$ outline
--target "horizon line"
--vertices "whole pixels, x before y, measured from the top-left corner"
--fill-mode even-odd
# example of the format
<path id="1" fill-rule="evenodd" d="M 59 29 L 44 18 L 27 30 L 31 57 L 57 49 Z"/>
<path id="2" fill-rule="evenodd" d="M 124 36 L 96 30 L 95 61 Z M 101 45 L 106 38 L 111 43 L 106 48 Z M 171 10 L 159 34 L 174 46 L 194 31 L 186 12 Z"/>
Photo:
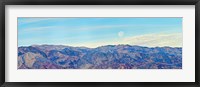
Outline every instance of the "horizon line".
<path id="1" fill-rule="evenodd" d="M 45 46 L 43 45 L 50 46 L 60 46 L 73 47 L 77 47 L 90 48 L 95 48 L 107 46 L 108 46 L 110 45 L 106 45 L 105 45 L 94 47 L 81 46 L 77 46 L 65 45 L 59 44 L 61 45 L 55 44 L 32 44 L 34 45 L 20 46 L 17 47 L 24 47 L 37 46 Z M 154 48 L 161 47 L 159 48 L 164 47 L 178 48 L 182 48 L 182 45 L 181 47 L 169 46 L 147 46 L 137 45 L 123 44 L 118 44 L 114 45 L 116 44 L 112 45 L 114 44 L 111 45 L 109 46 L 117 46 L 124 45 L 134 46 L 145 47 L 150 48 Z"/>

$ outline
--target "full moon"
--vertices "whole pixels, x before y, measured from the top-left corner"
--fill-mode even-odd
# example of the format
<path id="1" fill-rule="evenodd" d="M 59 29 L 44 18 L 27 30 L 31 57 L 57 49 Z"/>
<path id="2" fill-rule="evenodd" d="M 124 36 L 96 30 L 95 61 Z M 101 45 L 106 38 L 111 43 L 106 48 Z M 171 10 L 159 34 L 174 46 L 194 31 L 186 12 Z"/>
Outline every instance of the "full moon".
<path id="1" fill-rule="evenodd" d="M 125 36 L 124 35 L 124 32 L 120 31 L 119 33 L 118 31 L 118 36 L 121 37 Z"/>

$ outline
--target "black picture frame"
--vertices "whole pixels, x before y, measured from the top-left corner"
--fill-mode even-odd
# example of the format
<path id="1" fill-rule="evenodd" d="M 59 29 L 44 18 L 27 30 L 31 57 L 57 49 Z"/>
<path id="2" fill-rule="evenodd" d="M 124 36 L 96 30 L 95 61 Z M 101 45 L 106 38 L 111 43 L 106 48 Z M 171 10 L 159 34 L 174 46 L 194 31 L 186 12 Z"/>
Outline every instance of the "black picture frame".
<path id="1" fill-rule="evenodd" d="M 120 87 L 161 87 L 159 86 L 166 87 L 199 87 L 200 85 L 199 74 L 200 74 L 199 70 L 200 66 L 200 62 L 199 57 L 200 59 L 200 53 L 198 53 L 200 49 L 199 47 L 200 21 L 200 0 L 1 0 L 0 9 L 0 14 L 1 12 L 0 18 L 1 22 L 0 23 L 0 30 L 1 34 L 0 39 L 0 51 L 1 49 L 0 56 L 0 83 L 1 87 L 68 87 L 83 87 L 81 86 L 88 87 L 86 86 L 92 87 L 96 86 L 97 87 L 115 87 L 113 86 Z M 5 38 L 5 16 L 6 18 L 5 11 L 5 6 L 7 5 L 195 5 L 195 82 L 5 82 L 5 74 L 6 76 L 5 69 L 5 45 L 6 47 Z"/>

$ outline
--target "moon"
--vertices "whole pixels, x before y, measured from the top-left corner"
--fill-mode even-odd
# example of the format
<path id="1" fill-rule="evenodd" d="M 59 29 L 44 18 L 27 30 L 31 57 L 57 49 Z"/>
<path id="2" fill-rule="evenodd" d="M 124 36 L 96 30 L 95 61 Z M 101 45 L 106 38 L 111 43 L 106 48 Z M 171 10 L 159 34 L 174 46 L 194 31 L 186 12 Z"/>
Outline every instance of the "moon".
<path id="1" fill-rule="evenodd" d="M 119 33 L 118 31 L 118 36 L 121 37 L 125 36 L 124 35 L 124 32 L 120 31 Z"/>

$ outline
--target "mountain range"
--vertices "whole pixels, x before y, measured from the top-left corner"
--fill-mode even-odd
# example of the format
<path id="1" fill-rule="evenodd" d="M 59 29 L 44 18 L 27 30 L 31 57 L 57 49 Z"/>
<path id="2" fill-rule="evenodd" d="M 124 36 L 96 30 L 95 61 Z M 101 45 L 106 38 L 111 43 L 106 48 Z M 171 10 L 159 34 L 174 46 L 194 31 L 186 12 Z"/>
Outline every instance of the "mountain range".
<path id="1" fill-rule="evenodd" d="M 30 46 L 24 46 L 18 47 L 18 69 L 182 69 L 182 48 L 180 47 L 147 47 L 132 45 L 107 45 L 94 48 L 80 47 L 76 47 L 60 45 L 34 45 Z"/>

